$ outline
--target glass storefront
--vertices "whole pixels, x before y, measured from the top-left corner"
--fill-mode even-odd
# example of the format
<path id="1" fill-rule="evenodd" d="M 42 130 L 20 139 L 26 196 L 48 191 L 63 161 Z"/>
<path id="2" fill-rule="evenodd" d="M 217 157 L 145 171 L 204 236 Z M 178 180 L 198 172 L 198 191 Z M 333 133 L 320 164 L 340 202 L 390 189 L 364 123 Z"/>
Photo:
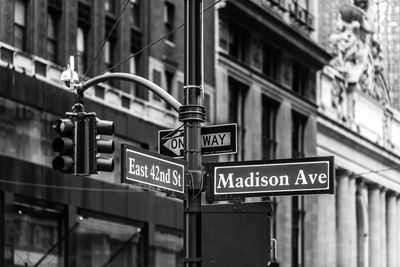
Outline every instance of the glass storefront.
<path id="1" fill-rule="evenodd" d="M 178 267 L 183 266 L 182 260 L 183 256 L 183 237 L 175 234 L 170 233 L 166 231 L 156 230 L 155 233 L 155 247 L 153 248 L 155 257 L 155 262 L 154 267 Z"/>
<path id="2" fill-rule="evenodd" d="M 61 214 L 54 210 L 37 206 L 30 205 L 19 203 L 15 203 L 14 208 L 14 227 L 15 231 L 14 240 L 14 262 L 15 266 L 38 266 L 57 267 L 63 266 L 62 246 L 62 242 L 60 242 L 61 224 Z"/>
<path id="3" fill-rule="evenodd" d="M 93 218 L 78 216 L 79 225 L 72 235 L 71 247 L 74 248 L 73 255 L 74 266 L 81 267 L 130 267 L 143 266 L 140 253 L 141 233 L 141 228 L 124 224 Z"/>

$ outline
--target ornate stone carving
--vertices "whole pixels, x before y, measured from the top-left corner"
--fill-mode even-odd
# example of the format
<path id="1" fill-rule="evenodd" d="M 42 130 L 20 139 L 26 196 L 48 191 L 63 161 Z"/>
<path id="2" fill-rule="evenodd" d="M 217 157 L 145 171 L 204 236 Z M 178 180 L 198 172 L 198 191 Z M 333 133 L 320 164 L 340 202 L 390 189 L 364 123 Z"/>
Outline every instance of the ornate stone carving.
<path id="1" fill-rule="evenodd" d="M 335 32 L 330 35 L 330 52 L 335 56 L 330 65 L 340 72 L 345 81 L 347 86 L 354 86 L 369 95 L 384 103 L 388 103 L 389 101 L 387 90 L 382 74 L 382 50 L 380 44 L 373 34 L 372 28 L 369 23 L 365 11 L 368 7 L 368 1 L 354 1 L 361 6 L 346 4 L 339 9 Z"/>

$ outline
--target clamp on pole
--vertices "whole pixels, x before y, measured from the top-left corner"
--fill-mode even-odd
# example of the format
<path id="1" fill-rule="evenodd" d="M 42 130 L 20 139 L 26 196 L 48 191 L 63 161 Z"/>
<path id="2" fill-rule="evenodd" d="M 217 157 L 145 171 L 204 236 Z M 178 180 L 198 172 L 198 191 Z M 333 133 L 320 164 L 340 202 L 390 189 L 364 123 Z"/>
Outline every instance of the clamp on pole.
<path id="1" fill-rule="evenodd" d="M 206 110 L 205 106 L 199 105 L 182 105 L 179 109 L 179 119 L 181 122 L 190 121 L 196 121 L 205 122 L 206 114 Z"/>

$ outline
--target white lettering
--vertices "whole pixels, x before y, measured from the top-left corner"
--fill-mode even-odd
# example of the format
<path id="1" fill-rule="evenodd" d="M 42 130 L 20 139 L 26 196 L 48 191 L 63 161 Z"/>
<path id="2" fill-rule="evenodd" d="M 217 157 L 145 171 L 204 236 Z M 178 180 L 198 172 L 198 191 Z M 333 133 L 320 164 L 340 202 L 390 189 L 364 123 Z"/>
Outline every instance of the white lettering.
<path id="1" fill-rule="evenodd" d="M 303 181 L 302 182 L 302 184 L 308 184 L 307 180 L 306 182 L 306 176 L 305 178 L 304 171 L 302 170 L 300 170 L 296 179 L 295 185 L 298 185 L 299 184 L 299 180 Z"/>
<path id="2" fill-rule="evenodd" d="M 321 173 L 318 177 L 319 183 L 324 184 L 327 182 L 327 177 L 325 173 Z"/>
<path id="3" fill-rule="evenodd" d="M 277 177 L 275 176 L 271 176 L 269 180 L 271 186 L 276 186 L 278 183 L 279 182 Z"/>
<path id="4" fill-rule="evenodd" d="M 314 184 L 314 183 L 317 178 L 317 174 L 308 174 L 308 178 L 309 177 L 312 184 Z"/>
<path id="5" fill-rule="evenodd" d="M 246 187 L 254 187 L 254 182 L 253 184 L 254 178 L 254 174 L 255 173 L 251 172 L 249 177 L 245 178 L 245 179 L 244 183 Z"/>
<path id="6" fill-rule="evenodd" d="M 229 188 L 234 188 L 233 181 L 233 173 L 229 173 L 227 178 L 224 177 L 224 174 L 219 174 L 219 180 L 217 188 L 221 188 L 221 184 L 222 182 L 222 187 L 225 188 L 228 186 Z M 229 186 L 228 185 L 229 182 Z"/>

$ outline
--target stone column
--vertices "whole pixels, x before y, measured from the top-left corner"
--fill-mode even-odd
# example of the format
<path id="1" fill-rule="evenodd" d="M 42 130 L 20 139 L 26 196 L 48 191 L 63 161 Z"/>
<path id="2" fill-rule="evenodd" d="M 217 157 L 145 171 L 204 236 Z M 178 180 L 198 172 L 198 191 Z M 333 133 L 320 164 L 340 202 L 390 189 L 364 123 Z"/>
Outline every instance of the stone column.
<path id="1" fill-rule="evenodd" d="M 354 177 L 350 177 L 349 180 L 349 186 L 348 207 L 348 212 L 349 222 L 350 228 L 349 228 L 350 250 L 350 261 L 348 266 L 351 267 L 356 267 L 357 265 L 357 229 L 356 208 L 356 180 Z"/>
<path id="2" fill-rule="evenodd" d="M 397 217 L 397 203 L 396 196 L 394 192 L 389 192 L 387 195 L 387 267 L 396 267 L 397 263 L 397 259 L 396 258 L 398 253 L 396 244 L 397 242 L 397 225 L 396 221 Z"/>
<path id="3" fill-rule="evenodd" d="M 315 204 L 315 214 L 311 214 L 309 217 L 310 222 L 306 223 L 306 231 L 311 231 L 315 234 L 310 238 L 314 239 L 309 241 L 313 244 L 312 251 L 308 251 L 306 244 L 306 252 L 310 254 L 309 260 L 305 262 L 304 266 L 313 267 L 326 267 L 337 266 L 336 251 L 336 222 L 334 218 L 336 218 L 336 206 L 335 208 L 336 195 L 325 195 L 318 195 Z M 307 209 L 306 218 L 309 214 L 309 210 Z"/>
<path id="4" fill-rule="evenodd" d="M 381 266 L 381 251 L 380 226 L 381 222 L 380 217 L 381 217 L 380 210 L 380 188 L 376 185 L 369 185 L 368 209 L 369 225 L 369 266 L 373 267 L 377 267 Z"/>
<path id="5" fill-rule="evenodd" d="M 397 199 L 396 204 L 397 202 L 397 215 L 396 213 L 397 220 L 396 218 L 397 226 L 396 224 L 397 228 L 397 245 L 396 252 L 398 253 L 400 250 L 400 196 L 398 196 Z M 398 258 L 397 261 L 397 267 L 400 267 L 400 258 Z"/>
<path id="6" fill-rule="evenodd" d="M 380 196 L 381 201 L 380 208 L 381 206 L 380 214 L 380 218 L 381 222 L 380 224 L 381 244 L 381 262 L 382 266 L 386 267 L 387 265 L 387 228 L 386 207 L 386 189 L 382 188 L 381 187 Z"/>
<path id="7" fill-rule="evenodd" d="M 349 214 L 349 204 L 350 200 L 349 196 L 350 194 L 349 181 L 349 177 L 346 175 L 337 178 L 337 241 L 337 267 L 349 267 L 351 255 L 350 250 L 350 236 L 351 222 Z"/>

